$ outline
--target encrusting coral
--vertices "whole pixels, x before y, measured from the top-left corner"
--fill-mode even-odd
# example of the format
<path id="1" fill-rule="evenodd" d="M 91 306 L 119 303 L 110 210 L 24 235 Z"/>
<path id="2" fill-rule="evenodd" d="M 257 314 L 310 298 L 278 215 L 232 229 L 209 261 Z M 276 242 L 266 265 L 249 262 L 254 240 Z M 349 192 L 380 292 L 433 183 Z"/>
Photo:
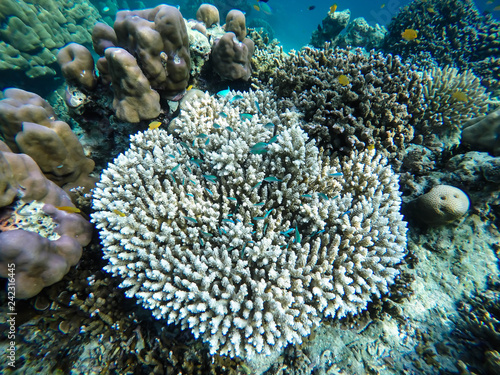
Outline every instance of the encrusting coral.
<path id="1" fill-rule="evenodd" d="M 300 343 L 323 318 L 329 316 L 338 318 L 363 311 L 372 298 L 386 293 L 398 272 L 398 265 L 406 253 L 406 224 L 399 213 L 401 201 L 397 177 L 387 165 L 387 160 L 374 150 L 355 153 L 343 160 L 329 159 L 301 129 L 298 114 L 289 111 L 279 112 L 272 92 L 257 91 L 248 93 L 232 92 L 220 99 L 204 95 L 185 102 L 180 115 L 170 126 L 171 135 L 162 129 L 147 130 L 132 136 L 130 149 L 116 158 L 103 173 L 94 194 L 92 219 L 100 231 L 108 272 L 123 278 L 122 286 L 129 297 L 135 297 L 157 317 L 180 324 L 210 344 L 210 353 L 251 358 L 258 353 L 277 352 L 289 343 Z"/>

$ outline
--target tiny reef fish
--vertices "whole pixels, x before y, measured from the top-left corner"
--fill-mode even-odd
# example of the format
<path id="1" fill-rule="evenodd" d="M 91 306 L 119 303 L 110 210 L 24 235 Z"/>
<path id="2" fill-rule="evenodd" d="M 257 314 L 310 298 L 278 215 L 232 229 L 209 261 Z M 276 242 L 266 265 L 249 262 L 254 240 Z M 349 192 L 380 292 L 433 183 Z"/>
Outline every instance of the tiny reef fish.
<path id="1" fill-rule="evenodd" d="M 75 207 L 69 206 L 54 206 L 59 210 L 64 211 L 68 213 L 80 213 L 81 211 L 81 210 Z"/>
<path id="2" fill-rule="evenodd" d="M 317 7 L 313 5 L 310 6 L 306 9 L 310 10 L 310 11 L 315 9 Z"/>
<path id="3" fill-rule="evenodd" d="M 149 124 L 149 130 L 152 130 L 157 128 L 161 126 L 162 123 L 159 121 L 154 121 Z"/>
<path id="4" fill-rule="evenodd" d="M 336 11 L 337 7 L 337 4 L 332 4 L 334 5 L 330 6 L 330 13 L 332 13 L 332 14 Z"/>
<path id="5" fill-rule="evenodd" d="M 112 212 L 122 217 L 125 217 L 126 215 L 126 214 L 119 210 L 115 209 L 113 209 Z"/>
<path id="6" fill-rule="evenodd" d="M 459 101 L 463 102 L 467 102 L 469 99 L 466 93 L 456 90 L 452 95 L 452 97 Z"/>
<path id="7" fill-rule="evenodd" d="M 349 78 L 345 75 L 340 75 L 338 78 L 338 82 L 343 86 L 345 86 L 349 84 L 350 82 Z"/>
<path id="8" fill-rule="evenodd" d="M 224 97 L 229 94 L 230 90 L 229 85 L 228 88 L 224 90 L 222 90 L 218 92 L 217 91 L 217 95 L 222 96 L 220 97 Z"/>
<path id="9" fill-rule="evenodd" d="M 410 41 L 416 39 L 418 35 L 418 33 L 416 30 L 412 29 L 405 29 L 405 31 L 401 33 L 402 38 L 407 41 Z"/>
<path id="10" fill-rule="evenodd" d="M 193 85 L 189 85 L 186 89 L 186 91 L 190 91 L 193 87 Z"/>

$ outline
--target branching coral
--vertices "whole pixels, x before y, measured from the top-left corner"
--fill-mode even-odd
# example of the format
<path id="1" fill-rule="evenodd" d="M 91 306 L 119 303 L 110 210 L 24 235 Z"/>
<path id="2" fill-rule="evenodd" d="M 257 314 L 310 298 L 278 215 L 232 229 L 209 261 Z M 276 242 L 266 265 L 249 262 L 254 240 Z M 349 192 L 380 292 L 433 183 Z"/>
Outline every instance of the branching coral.
<path id="1" fill-rule="evenodd" d="M 133 135 L 130 149 L 116 159 L 103 174 L 94 194 L 94 221 L 99 229 L 109 272 L 124 279 L 121 285 L 129 297 L 135 297 L 157 317 L 180 324 L 210 344 L 210 352 L 252 358 L 255 354 L 276 352 L 289 343 L 300 343 L 325 316 L 340 317 L 362 311 L 373 297 L 387 292 L 399 272 L 397 265 L 405 255 L 406 225 L 402 220 L 397 178 L 387 165 L 387 160 L 373 150 L 352 154 L 350 159 L 340 161 L 326 156 L 300 128 L 297 113 L 277 111 L 276 98 L 269 92 L 231 93 L 220 100 L 206 95 L 184 104 L 184 109 L 171 126 L 172 135 L 158 128 Z"/>
<path id="2" fill-rule="evenodd" d="M 472 0 L 415 0 L 395 17 L 387 27 L 389 32 L 384 42 L 384 49 L 388 52 L 407 58 L 429 53 L 441 66 L 450 65 L 464 70 L 471 69 L 481 78 L 481 83 L 486 87 L 497 90 L 500 86 L 500 57 L 498 53 L 500 46 L 498 35 L 500 31 L 500 24 L 489 15 L 481 15 Z M 407 41 L 400 36 L 405 29 L 415 29 L 418 33 L 418 39 Z"/>
<path id="3" fill-rule="evenodd" d="M 278 95 L 289 99 L 292 105 L 305 113 L 306 131 L 318 140 L 323 147 L 345 150 L 347 153 L 354 148 L 359 149 L 374 144 L 377 149 L 386 149 L 395 157 L 401 157 L 405 144 L 413 139 L 413 128 L 410 120 L 421 115 L 421 107 L 423 99 L 422 80 L 418 73 L 411 67 L 402 63 L 398 57 L 371 52 L 368 56 L 359 49 L 332 49 L 327 45 L 325 49 L 314 49 L 306 48 L 300 52 L 292 53 L 275 75 L 272 84 Z"/>

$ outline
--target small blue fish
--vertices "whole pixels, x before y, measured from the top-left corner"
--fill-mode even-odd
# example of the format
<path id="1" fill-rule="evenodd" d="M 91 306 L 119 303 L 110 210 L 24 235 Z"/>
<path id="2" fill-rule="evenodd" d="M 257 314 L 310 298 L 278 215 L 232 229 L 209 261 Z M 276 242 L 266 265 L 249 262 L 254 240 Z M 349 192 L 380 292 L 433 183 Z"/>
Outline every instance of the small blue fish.
<path id="1" fill-rule="evenodd" d="M 219 124 L 215 123 L 214 122 L 213 127 L 216 129 L 222 128 L 221 127 Z"/>
<path id="2" fill-rule="evenodd" d="M 232 103 L 233 101 L 243 99 L 243 96 L 241 95 L 236 95 L 232 97 L 229 102 Z"/>
<path id="3" fill-rule="evenodd" d="M 337 173 L 333 173 L 329 174 L 329 176 L 336 177 L 344 176 L 343 175 L 343 173 L 339 172 Z"/>
<path id="4" fill-rule="evenodd" d="M 203 164 L 203 160 L 202 159 L 198 159 L 192 158 L 191 157 L 190 162 L 198 166 L 199 168 L 202 162 Z"/>
<path id="5" fill-rule="evenodd" d="M 319 197 L 323 199 L 327 200 L 329 199 L 327 195 L 323 193 L 318 193 Z"/>
<path id="6" fill-rule="evenodd" d="M 219 226 L 219 231 L 220 235 L 224 234 L 222 233 L 227 234 L 227 231 L 220 227 Z"/>
<path id="7" fill-rule="evenodd" d="M 274 209 L 270 209 L 265 215 L 264 218 L 267 218 L 269 215 Z"/>
<path id="8" fill-rule="evenodd" d="M 187 143 L 183 142 L 180 142 L 181 146 L 182 146 L 188 150 L 190 149 L 190 147 Z"/>
<path id="9" fill-rule="evenodd" d="M 258 143 L 252 146 L 250 150 L 251 153 L 254 154 L 262 154 L 267 152 L 268 143 L 264 142 L 258 142 Z"/>
<path id="10" fill-rule="evenodd" d="M 206 141 L 205 140 L 205 145 L 208 145 L 210 141 L 210 140 L 208 137 Z"/>
<path id="11" fill-rule="evenodd" d="M 198 151 L 203 155 L 205 155 L 205 151 L 203 149 L 199 148 L 198 147 Z"/>
<path id="12" fill-rule="evenodd" d="M 197 220 L 191 217 L 184 216 L 185 219 L 191 222 L 196 224 L 197 222 Z"/>
<path id="13" fill-rule="evenodd" d="M 195 140 L 192 141 L 192 146 L 190 147 L 195 147 Z"/>
<path id="14" fill-rule="evenodd" d="M 196 182 L 192 180 L 189 180 L 189 182 L 190 182 L 194 185 L 196 185 Z"/>
<path id="15" fill-rule="evenodd" d="M 213 183 L 215 183 L 215 182 L 217 178 L 216 176 L 212 175 L 202 175 L 205 179 Z"/>
<path id="16" fill-rule="evenodd" d="M 297 226 L 296 225 L 295 232 L 295 241 L 296 243 L 300 243 L 301 241 L 301 236 L 298 230 Z"/>
<path id="17" fill-rule="evenodd" d="M 308 194 L 304 194 L 302 195 L 301 196 L 301 197 L 310 198 L 312 198 L 312 195 Z"/>
<path id="18" fill-rule="evenodd" d="M 222 117 L 223 117 L 227 118 L 228 116 L 225 112 L 221 112 L 218 114 Z"/>
<path id="19" fill-rule="evenodd" d="M 263 231 L 263 235 L 265 235 L 267 228 L 268 224 L 267 222 L 264 226 Z M 252 240 L 251 242 L 253 242 Z"/>
<path id="20" fill-rule="evenodd" d="M 288 237 L 290 233 L 295 229 L 292 228 L 284 232 L 282 232 L 280 233 Z"/>
<path id="21" fill-rule="evenodd" d="M 191 197 L 194 198 L 196 197 L 194 195 L 190 193 L 186 193 L 186 195 Z"/>
<path id="22" fill-rule="evenodd" d="M 183 178 L 182 181 L 182 186 L 186 185 L 185 184 L 185 178 Z"/>
<path id="23" fill-rule="evenodd" d="M 199 239 L 201 246 L 204 246 L 204 242 L 202 238 L 200 237 Z"/>
<path id="24" fill-rule="evenodd" d="M 177 164 L 177 166 L 173 167 L 171 170 L 171 172 L 175 172 L 181 165 L 182 164 Z"/>
<path id="25" fill-rule="evenodd" d="M 266 217 L 254 217 L 253 220 L 257 221 L 262 220 L 266 219 L 264 218 Z"/>
<path id="26" fill-rule="evenodd" d="M 227 197 L 228 200 L 237 201 L 237 199 L 233 197 Z"/>
<path id="27" fill-rule="evenodd" d="M 255 103 L 257 109 L 260 114 L 261 112 L 260 107 L 258 102 L 256 100 Z"/>
<path id="28" fill-rule="evenodd" d="M 175 155 L 171 154 L 168 154 L 169 157 L 174 158 L 175 158 Z"/>
<path id="29" fill-rule="evenodd" d="M 349 211 L 344 212 L 341 216 L 343 216 L 350 213 L 352 211 L 347 210 Z"/>
<path id="30" fill-rule="evenodd" d="M 281 180 L 273 176 L 268 177 L 264 178 L 263 182 L 264 181 L 269 182 L 280 182 Z"/>
<path id="31" fill-rule="evenodd" d="M 256 185 L 252 187 L 252 190 L 258 188 L 262 183 L 262 181 L 256 184 Z"/>
<path id="32" fill-rule="evenodd" d="M 213 237 L 213 235 L 209 233 L 202 231 L 200 231 L 201 234 L 206 237 Z"/>
<path id="33" fill-rule="evenodd" d="M 235 132 L 234 131 L 230 126 L 227 126 L 226 129 L 231 132 Z"/>
<path id="34" fill-rule="evenodd" d="M 189 173 L 192 174 L 192 171 L 190 167 L 186 165 L 186 167 Z"/>
<path id="35" fill-rule="evenodd" d="M 210 189 L 206 188 L 204 189 L 211 195 L 213 195 L 213 193 Z"/>
<path id="36" fill-rule="evenodd" d="M 182 155 L 182 153 L 179 147 L 177 146 L 176 145 L 177 150 L 179 153 L 179 155 Z"/>
<path id="37" fill-rule="evenodd" d="M 240 114 L 240 116 L 241 120 L 250 119 L 254 118 L 253 117 L 253 115 L 251 114 L 245 113 L 244 113 Z"/>
<path id="38" fill-rule="evenodd" d="M 261 206 L 265 205 L 265 202 L 262 202 L 254 204 L 254 206 Z"/>
<path id="39" fill-rule="evenodd" d="M 170 177 L 175 184 L 176 182 L 176 181 L 173 175 L 171 174 L 169 174 Z"/>
<path id="40" fill-rule="evenodd" d="M 222 222 L 225 222 L 234 224 L 236 223 L 232 220 L 228 219 L 222 219 Z"/>
<path id="41" fill-rule="evenodd" d="M 273 129 L 275 125 L 273 123 L 269 122 L 270 123 L 267 123 L 263 126 L 267 129 Z"/>
<path id="42" fill-rule="evenodd" d="M 198 138 L 206 138 L 209 136 L 203 133 L 200 133 L 200 134 L 195 137 Z"/>
<path id="43" fill-rule="evenodd" d="M 224 90 L 222 90 L 218 92 L 217 91 L 217 95 L 222 96 L 220 97 L 224 97 L 228 95 L 231 90 L 230 89 L 228 85 L 228 88 Z"/>
<path id="44" fill-rule="evenodd" d="M 269 143 L 273 143 L 277 141 L 278 137 L 278 135 L 277 135 L 273 137 L 269 140 L 270 141 L 267 143 L 271 144 Z"/>

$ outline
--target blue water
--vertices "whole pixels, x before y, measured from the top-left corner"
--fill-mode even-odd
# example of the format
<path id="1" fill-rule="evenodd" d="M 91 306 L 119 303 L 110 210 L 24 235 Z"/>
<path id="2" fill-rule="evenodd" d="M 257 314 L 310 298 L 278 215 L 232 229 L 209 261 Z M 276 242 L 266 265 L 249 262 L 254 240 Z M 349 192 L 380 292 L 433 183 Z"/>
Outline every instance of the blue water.
<path id="1" fill-rule="evenodd" d="M 228 11 L 234 7 L 239 8 L 246 12 L 247 23 L 251 23 L 255 19 L 263 19 L 273 27 L 275 37 L 281 42 L 285 51 L 292 49 L 297 50 L 308 44 L 312 33 L 326 16 L 331 5 L 338 4 L 337 12 L 347 9 L 351 10 L 351 20 L 362 16 L 371 25 L 379 24 L 384 25 L 388 24 L 393 16 L 396 16 L 401 7 L 409 4 L 412 0 L 364 0 L 360 1 L 310 0 L 268 0 L 267 4 L 272 9 L 272 14 L 266 14 L 262 11 L 255 10 L 252 6 L 258 4 L 257 0 L 240 1 L 234 0 L 224 0 L 225 8 L 220 5 L 221 1 L 204 1 L 208 3 L 215 3 L 219 8 L 222 24 Z M 168 3 L 172 5 L 180 5 L 184 18 L 194 18 L 196 14 L 190 14 L 186 9 L 191 0 L 179 0 L 174 2 L 156 1 L 143 1 L 147 8 L 163 3 Z M 500 4 L 498 0 L 488 4 L 488 0 L 475 1 L 480 12 L 490 11 L 497 19 L 500 15 L 500 11 L 493 11 L 494 7 Z M 315 9 L 309 10 L 310 6 Z"/>

